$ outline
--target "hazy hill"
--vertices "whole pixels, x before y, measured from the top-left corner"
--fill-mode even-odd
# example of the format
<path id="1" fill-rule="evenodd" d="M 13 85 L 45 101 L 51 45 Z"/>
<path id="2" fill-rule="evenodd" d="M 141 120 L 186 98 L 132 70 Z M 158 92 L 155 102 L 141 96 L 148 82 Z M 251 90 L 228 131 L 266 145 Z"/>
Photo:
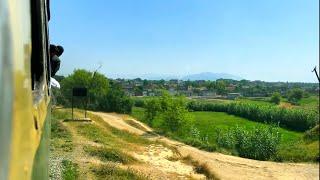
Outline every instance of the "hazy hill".
<path id="1" fill-rule="evenodd" d="M 188 75 L 183 77 L 182 80 L 211 80 L 213 81 L 219 79 L 226 79 L 241 80 L 242 78 L 231 74 L 223 73 L 219 73 L 203 72 L 205 73 L 194 74 Z"/>

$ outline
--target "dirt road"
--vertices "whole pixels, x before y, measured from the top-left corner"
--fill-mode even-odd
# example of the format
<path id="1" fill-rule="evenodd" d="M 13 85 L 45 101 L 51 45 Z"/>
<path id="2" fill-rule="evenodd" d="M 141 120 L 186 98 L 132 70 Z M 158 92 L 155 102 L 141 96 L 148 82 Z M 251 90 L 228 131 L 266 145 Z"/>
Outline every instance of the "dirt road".
<path id="1" fill-rule="evenodd" d="M 161 141 L 171 146 L 176 147 L 180 154 L 185 157 L 189 156 L 193 159 L 201 163 L 206 165 L 215 176 L 220 179 L 295 179 L 307 179 L 305 180 L 319 179 L 319 164 L 295 163 L 281 163 L 261 161 L 248 159 L 216 153 L 207 152 L 161 136 L 149 136 L 152 129 L 138 121 L 135 120 L 128 116 L 108 113 L 91 112 L 101 117 L 112 126 L 121 130 L 125 130 L 135 134 L 141 135 L 152 139 Z"/>

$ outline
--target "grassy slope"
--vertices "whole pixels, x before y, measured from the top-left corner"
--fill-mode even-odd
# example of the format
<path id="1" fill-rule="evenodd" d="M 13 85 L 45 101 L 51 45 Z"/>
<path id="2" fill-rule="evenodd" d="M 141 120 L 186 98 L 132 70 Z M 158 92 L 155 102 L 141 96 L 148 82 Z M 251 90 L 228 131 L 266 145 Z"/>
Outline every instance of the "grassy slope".
<path id="1" fill-rule="evenodd" d="M 224 113 L 218 112 L 193 112 L 189 113 L 196 119 L 194 125 L 202 134 L 204 133 L 208 135 L 209 141 L 210 143 L 215 144 L 215 140 L 216 136 L 215 132 L 218 128 L 223 131 L 234 128 L 237 126 L 247 129 L 252 129 L 258 125 L 265 126 L 269 126 L 269 125 L 264 124 L 247 120 L 248 119 L 238 117 Z M 303 141 L 303 133 L 291 131 L 285 129 L 279 128 L 282 135 L 281 140 L 280 147 L 278 152 L 279 160 L 290 161 L 314 161 L 317 157 L 319 153 L 319 141 L 307 142 Z M 144 108 L 134 108 L 132 115 L 139 120 L 143 119 Z M 230 151 L 225 153 L 231 153 Z"/>
<path id="2" fill-rule="evenodd" d="M 138 136 L 113 128 L 107 124 L 99 117 L 89 114 L 90 118 L 94 120 L 97 123 L 86 123 L 68 122 L 67 125 L 61 121 L 64 119 L 69 118 L 70 112 L 64 109 L 60 110 L 55 110 L 52 114 L 51 144 L 50 149 L 52 155 L 62 157 L 62 178 L 68 180 L 73 180 L 77 179 L 84 174 L 92 174 L 95 179 L 147 179 L 143 174 L 137 173 L 130 169 L 121 168 L 116 164 L 112 163 L 128 164 L 133 163 L 140 163 L 128 154 L 124 153 L 121 149 L 129 150 L 135 147 L 130 144 L 149 144 L 149 141 Z M 70 130 L 69 126 L 75 129 L 81 137 L 101 145 L 99 146 L 83 145 L 83 150 L 86 156 L 99 158 L 104 164 L 89 163 L 85 164 L 79 164 L 76 159 L 69 158 L 76 156 L 75 152 L 77 144 L 73 142 L 73 135 Z M 76 116 L 80 115 L 79 111 L 76 111 Z M 55 176 L 50 178 L 55 179 Z"/>

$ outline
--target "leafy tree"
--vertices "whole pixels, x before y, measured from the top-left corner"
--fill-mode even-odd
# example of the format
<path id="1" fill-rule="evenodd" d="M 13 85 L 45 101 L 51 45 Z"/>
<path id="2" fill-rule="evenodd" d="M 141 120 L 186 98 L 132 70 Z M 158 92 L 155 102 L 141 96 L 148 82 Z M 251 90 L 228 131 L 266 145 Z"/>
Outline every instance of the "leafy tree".
<path id="1" fill-rule="evenodd" d="M 177 132 L 175 131 L 181 130 L 182 127 L 184 122 L 188 122 L 189 121 L 191 117 L 189 116 L 188 111 L 186 107 L 186 103 L 183 97 L 172 98 L 172 96 L 168 99 L 166 110 L 163 112 L 162 117 L 164 123 L 164 127 L 172 132 Z"/>
<path id="2" fill-rule="evenodd" d="M 275 104 L 280 104 L 281 98 L 281 97 L 280 93 L 276 92 L 272 94 L 270 101 Z"/>
<path id="3" fill-rule="evenodd" d="M 215 88 L 217 89 L 217 93 L 221 95 L 225 95 L 226 93 L 226 83 L 222 80 L 218 80 L 220 81 L 216 81 Z"/>
<path id="4" fill-rule="evenodd" d="M 130 113 L 132 109 L 133 103 L 131 99 L 127 96 L 126 96 L 124 92 L 119 85 L 109 81 L 103 74 L 98 73 L 94 73 L 81 69 L 76 70 L 70 75 L 65 78 L 61 81 L 61 90 L 59 93 L 58 91 L 54 92 L 57 98 L 57 103 L 66 106 L 71 106 L 72 90 L 75 87 L 84 87 L 88 88 L 88 95 L 89 97 L 88 108 L 94 110 L 100 110 L 110 112 L 126 113 Z"/>
<path id="5" fill-rule="evenodd" d="M 185 98 L 181 96 L 177 97 L 171 96 L 168 92 L 164 91 L 163 90 L 161 97 L 159 98 L 154 98 L 150 100 L 147 101 L 146 106 L 146 111 L 145 118 L 146 116 L 148 122 L 152 125 L 152 120 L 156 117 L 157 117 L 161 120 L 162 124 L 161 124 L 164 130 L 167 131 L 175 132 L 181 130 L 181 126 L 182 127 L 184 122 L 186 122 L 191 119 L 188 113 L 188 111 L 186 107 L 186 103 Z"/>
<path id="6" fill-rule="evenodd" d="M 88 95 L 90 100 L 89 105 L 91 109 L 96 109 L 99 105 L 99 99 L 100 99 L 108 93 L 109 87 L 109 82 L 107 78 L 103 75 L 99 73 L 95 73 L 94 77 L 92 73 L 86 70 L 81 69 L 77 69 L 70 75 L 65 78 L 61 81 L 61 93 L 64 98 L 64 105 L 70 105 L 72 96 L 72 89 L 75 87 L 84 87 L 88 88 Z"/>
<path id="7" fill-rule="evenodd" d="M 159 99 L 155 98 L 154 98 L 147 100 L 145 105 L 146 109 L 145 114 L 145 118 L 150 126 L 152 126 L 152 122 L 154 118 L 155 118 L 158 113 L 159 112 L 161 111 L 161 107 Z"/>
<path id="8" fill-rule="evenodd" d="M 143 87 L 141 86 L 138 86 L 134 87 L 134 92 L 136 96 L 140 96 L 143 95 Z"/>
<path id="9" fill-rule="evenodd" d="M 302 99 L 303 95 L 303 90 L 298 88 L 297 88 L 290 90 L 287 96 L 288 96 L 289 103 L 290 102 L 291 102 L 295 104 L 299 102 L 298 101 Z"/>
<path id="10" fill-rule="evenodd" d="M 111 85 L 110 91 L 108 92 L 106 96 L 103 97 L 103 99 L 100 104 L 100 109 L 104 111 L 110 112 L 127 113 L 127 114 L 131 113 L 133 104 L 133 101 L 127 96 L 126 95 L 124 91 L 122 90 L 120 85 L 115 83 L 110 83 Z"/>

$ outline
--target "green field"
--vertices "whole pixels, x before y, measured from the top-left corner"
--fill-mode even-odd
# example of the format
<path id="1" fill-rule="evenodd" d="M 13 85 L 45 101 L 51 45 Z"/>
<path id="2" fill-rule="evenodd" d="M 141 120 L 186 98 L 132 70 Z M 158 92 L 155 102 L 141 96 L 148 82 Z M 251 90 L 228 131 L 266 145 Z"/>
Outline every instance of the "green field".
<path id="1" fill-rule="evenodd" d="M 238 102 L 248 103 L 260 105 L 275 105 L 275 104 L 270 102 L 266 100 L 256 100 L 244 98 L 242 98 L 234 100 Z"/>
<path id="2" fill-rule="evenodd" d="M 304 98 L 299 101 L 299 105 L 298 107 L 305 109 L 313 110 L 318 111 L 319 107 L 319 97 L 317 96 L 309 96 L 311 97 Z"/>
<path id="3" fill-rule="evenodd" d="M 209 144 L 204 149 L 210 150 L 210 147 L 217 147 L 215 150 L 228 154 L 238 155 L 231 149 L 227 149 L 219 147 L 216 142 L 217 137 L 217 131 L 225 133 L 237 127 L 247 130 L 252 130 L 258 126 L 261 127 L 266 127 L 270 126 L 270 125 L 247 120 L 247 119 L 230 115 L 220 112 L 190 112 L 190 115 L 194 117 L 193 125 L 198 131 L 200 137 L 206 137 Z M 308 141 L 304 140 L 304 133 L 299 132 L 291 131 L 281 128 L 279 130 L 281 137 L 280 144 L 277 153 L 276 161 L 291 161 L 295 162 L 310 161 L 317 161 L 319 154 L 319 141 Z M 132 115 L 136 118 L 143 121 L 144 117 L 144 108 L 134 108 Z M 183 135 L 176 133 L 168 135 L 172 137 L 188 143 L 186 139 L 186 135 Z M 203 144 L 195 144 L 195 146 L 203 147 Z M 157 128 L 157 124 L 153 127 Z"/>

